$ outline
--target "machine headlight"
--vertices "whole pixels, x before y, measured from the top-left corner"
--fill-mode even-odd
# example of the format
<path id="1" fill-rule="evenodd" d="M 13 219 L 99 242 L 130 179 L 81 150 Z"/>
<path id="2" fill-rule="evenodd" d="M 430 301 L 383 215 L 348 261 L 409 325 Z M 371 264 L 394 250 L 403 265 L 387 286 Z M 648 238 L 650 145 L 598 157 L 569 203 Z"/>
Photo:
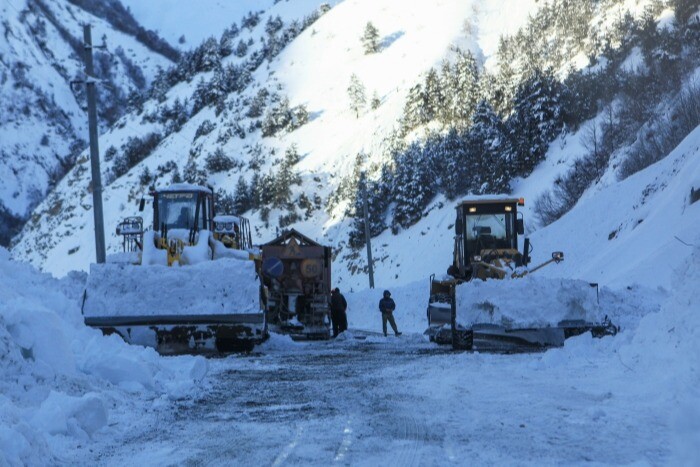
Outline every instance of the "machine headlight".
<path id="1" fill-rule="evenodd" d="M 473 257 L 473 261 L 476 262 L 480 262 L 482 261 L 482 257 L 479 255 L 477 255 Z"/>
<path id="2" fill-rule="evenodd" d="M 233 223 L 229 222 L 225 224 L 225 229 L 228 231 L 233 230 Z"/>
<path id="3" fill-rule="evenodd" d="M 223 223 L 217 222 L 215 225 L 216 230 L 219 231 L 224 230 L 224 226 Z"/>

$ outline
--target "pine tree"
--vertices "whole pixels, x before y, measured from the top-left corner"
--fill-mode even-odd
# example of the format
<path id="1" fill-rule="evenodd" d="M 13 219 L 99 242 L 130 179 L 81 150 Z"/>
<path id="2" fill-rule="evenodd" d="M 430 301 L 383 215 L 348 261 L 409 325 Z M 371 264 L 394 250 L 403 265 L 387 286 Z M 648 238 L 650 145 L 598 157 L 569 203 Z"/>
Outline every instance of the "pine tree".
<path id="1" fill-rule="evenodd" d="M 250 188 L 243 177 L 241 175 L 238 180 L 233 197 L 233 211 L 236 215 L 240 215 L 252 208 L 251 192 Z"/>
<path id="2" fill-rule="evenodd" d="M 233 40 L 238 34 L 237 26 L 234 24 L 235 29 L 229 28 L 225 29 L 220 39 L 219 44 L 219 54 L 222 58 L 227 57 L 233 53 L 234 48 L 233 44 Z"/>
<path id="3" fill-rule="evenodd" d="M 441 184 L 447 198 L 454 199 L 458 196 L 467 192 L 472 187 L 471 181 L 474 176 L 472 161 L 469 159 L 464 136 L 459 133 L 453 126 L 436 146 L 436 158 L 439 162 L 440 172 L 442 176 Z"/>
<path id="4" fill-rule="evenodd" d="M 475 60 L 470 52 L 464 52 L 460 51 L 453 68 L 454 76 L 454 91 L 451 104 L 454 121 L 462 125 L 466 125 L 469 121 L 479 99 L 479 78 L 477 65 Z"/>
<path id="5" fill-rule="evenodd" d="M 422 94 L 422 99 L 420 113 L 420 119 L 421 123 L 427 123 L 437 118 L 440 110 L 445 104 L 440 84 L 438 75 L 434 68 L 431 68 L 426 75 L 424 90 Z"/>
<path id="6" fill-rule="evenodd" d="M 370 106 L 372 110 L 376 110 L 381 104 L 381 101 L 377 92 L 375 91 L 374 91 L 370 102 Z"/>
<path id="7" fill-rule="evenodd" d="M 225 172 L 230 170 L 236 167 L 236 161 L 227 155 L 220 146 L 214 152 L 207 156 L 205 163 L 206 170 L 210 173 Z"/>
<path id="8" fill-rule="evenodd" d="M 549 70 L 536 70 L 521 83 L 516 93 L 514 100 L 513 111 L 507 122 L 509 136 L 516 158 L 514 162 L 516 175 L 525 176 L 529 175 L 534 167 L 543 159 L 550 143 L 561 129 L 564 117 L 561 105 L 564 89 Z"/>
<path id="9" fill-rule="evenodd" d="M 251 209 L 259 209 L 261 206 L 260 182 L 261 180 L 260 174 L 258 170 L 254 170 L 249 189 L 250 197 L 249 199 L 250 203 Z"/>
<path id="10" fill-rule="evenodd" d="M 402 124 L 402 131 L 404 135 L 414 128 L 421 124 L 421 120 L 423 100 L 423 93 L 421 84 L 417 84 L 409 89 L 403 111 Z"/>
<path id="11" fill-rule="evenodd" d="M 423 150 L 417 143 L 413 143 L 403 153 L 396 156 L 395 161 L 396 169 L 394 175 L 392 189 L 392 198 L 395 203 L 392 224 L 392 232 L 397 233 L 400 228 L 407 228 L 417 222 L 422 216 L 423 210 L 435 194 L 436 183 L 433 162 L 433 154 Z"/>
<path id="12" fill-rule="evenodd" d="M 472 175 L 470 190 L 478 194 L 500 194 L 509 192 L 509 183 L 514 171 L 512 159 L 511 150 L 506 142 L 504 125 L 491 106 L 485 101 L 480 101 L 472 117 L 472 124 L 469 131 L 467 141 L 467 158 L 469 162 L 469 171 Z"/>
<path id="13" fill-rule="evenodd" d="M 212 36 L 203 42 L 200 46 L 195 49 L 192 57 L 194 69 L 195 72 L 210 71 L 214 70 L 216 68 L 221 66 L 219 51 L 219 43 Z"/>
<path id="14" fill-rule="evenodd" d="M 364 32 L 361 38 L 361 41 L 363 45 L 365 54 L 370 54 L 375 53 L 379 51 L 379 32 L 375 26 L 369 21 L 366 25 Z"/>
<path id="15" fill-rule="evenodd" d="M 235 210 L 234 203 L 234 199 L 231 194 L 224 190 L 220 188 L 216 193 L 216 210 L 215 214 L 227 215 L 238 214 L 238 211 Z"/>
<path id="16" fill-rule="evenodd" d="M 247 44 L 242 40 L 239 40 L 235 50 L 235 55 L 240 58 L 244 57 L 247 54 L 248 48 Z"/>
<path id="17" fill-rule="evenodd" d="M 356 74 L 352 74 L 349 85 L 347 90 L 350 100 L 350 106 L 352 110 L 356 113 L 356 118 L 359 118 L 359 113 L 364 107 L 366 103 L 365 87 L 364 86 L 359 79 Z"/>
<path id="18" fill-rule="evenodd" d="M 274 177 L 272 189 L 272 205 L 276 208 L 286 208 L 290 210 L 291 186 L 301 184 L 301 177 L 293 167 L 299 162 L 300 158 L 297 151 L 296 145 L 292 145 L 286 151 L 278 172 Z"/>

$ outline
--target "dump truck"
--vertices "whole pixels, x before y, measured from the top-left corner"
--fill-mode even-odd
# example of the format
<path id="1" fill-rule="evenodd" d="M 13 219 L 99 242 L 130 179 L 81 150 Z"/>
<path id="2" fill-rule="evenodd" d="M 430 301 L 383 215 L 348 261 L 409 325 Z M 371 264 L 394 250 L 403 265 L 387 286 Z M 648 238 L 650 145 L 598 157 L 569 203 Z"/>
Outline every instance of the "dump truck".
<path id="1" fill-rule="evenodd" d="M 263 279 L 268 291 L 267 321 L 271 330 L 278 333 L 289 334 L 294 339 L 330 339 L 331 252 L 331 248 L 320 244 L 294 229 L 284 231 L 275 239 L 261 246 Z"/>
<path id="2" fill-rule="evenodd" d="M 188 184 L 174 184 L 151 191 L 153 217 L 151 229 L 144 229 L 143 217 L 132 216 L 119 223 L 116 233 L 122 237 L 122 252 L 108 257 L 107 263 L 91 265 L 82 305 L 85 324 L 100 329 L 105 334 L 117 334 L 129 343 L 154 347 L 163 354 L 181 353 L 222 352 L 251 349 L 267 337 L 266 309 L 267 292 L 260 275 L 261 258 L 259 250 L 253 247 L 249 222 L 243 217 L 216 214 L 216 200 L 212 188 Z M 141 198 L 139 210 L 143 212 L 146 200 Z"/>
<path id="3" fill-rule="evenodd" d="M 618 328 L 606 317 L 600 318 L 598 286 L 584 281 L 538 277 L 534 273 L 547 265 L 559 263 L 564 260 L 564 252 L 554 251 L 548 260 L 536 266 L 530 267 L 532 247 L 529 238 L 524 238 L 522 251 L 518 250 L 519 235 L 524 235 L 524 220 L 517 208 L 524 205 L 524 200 L 505 197 L 471 197 L 457 204 L 456 212 L 453 260 L 445 276 L 437 278 L 434 274 L 430 278 L 430 293 L 427 311 L 428 323 L 427 335 L 436 343 L 451 344 L 453 348 L 504 351 L 519 351 L 561 346 L 566 338 L 588 332 L 597 337 L 617 334 Z"/>

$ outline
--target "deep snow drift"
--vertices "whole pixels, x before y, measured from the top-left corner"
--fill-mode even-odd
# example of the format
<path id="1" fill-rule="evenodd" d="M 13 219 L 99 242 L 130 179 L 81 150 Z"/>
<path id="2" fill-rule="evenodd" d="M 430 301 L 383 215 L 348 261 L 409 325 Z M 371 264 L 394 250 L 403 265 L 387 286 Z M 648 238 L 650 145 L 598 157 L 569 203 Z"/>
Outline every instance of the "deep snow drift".
<path id="1" fill-rule="evenodd" d="M 128 430 L 145 407 L 196 394 L 208 368 L 207 361 L 201 357 L 161 358 L 154 350 L 127 345 L 117 336 L 104 337 L 100 332 L 84 326 L 79 303 L 86 276 L 82 273 L 74 273 L 59 281 L 46 274 L 39 273 L 33 267 L 10 260 L 7 250 L 0 248 L 0 366 L 0 451 L 0 465 L 45 465 L 70 460 L 81 446 L 90 445 L 92 437 Z"/>

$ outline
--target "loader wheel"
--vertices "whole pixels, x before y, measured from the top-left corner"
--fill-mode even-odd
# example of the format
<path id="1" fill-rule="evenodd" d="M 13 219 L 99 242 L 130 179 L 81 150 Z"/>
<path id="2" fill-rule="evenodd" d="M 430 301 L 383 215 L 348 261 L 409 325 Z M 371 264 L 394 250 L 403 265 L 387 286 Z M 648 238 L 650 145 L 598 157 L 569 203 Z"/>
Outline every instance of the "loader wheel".
<path id="1" fill-rule="evenodd" d="M 453 350 L 472 350 L 473 344 L 473 332 L 470 330 L 459 330 L 452 328 L 452 346 Z"/>

